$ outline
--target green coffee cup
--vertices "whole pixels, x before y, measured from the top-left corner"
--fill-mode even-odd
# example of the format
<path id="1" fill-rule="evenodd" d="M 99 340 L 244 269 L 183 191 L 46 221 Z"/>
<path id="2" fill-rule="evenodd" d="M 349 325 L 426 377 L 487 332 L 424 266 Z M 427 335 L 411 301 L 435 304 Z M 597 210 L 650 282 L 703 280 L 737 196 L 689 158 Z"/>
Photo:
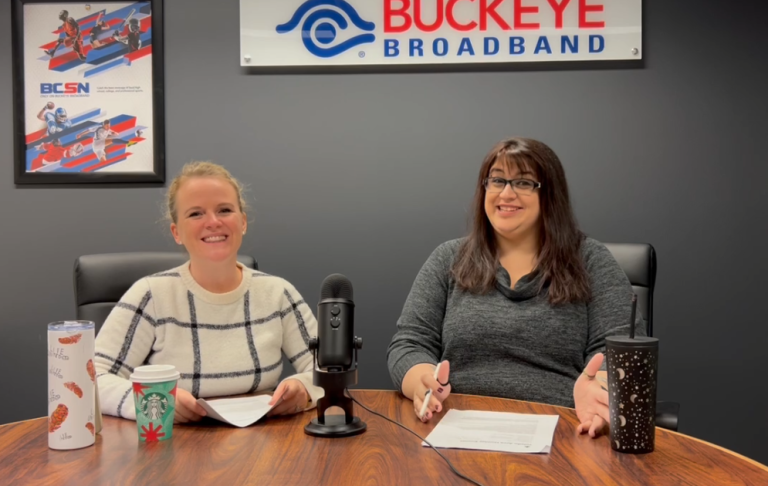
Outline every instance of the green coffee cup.
<path id="1" fill-rule="evenodd" d="M 174 365 L 147 365 L 135 368 L 130 378 L 133 383 L 133 392 L 139 441 L 148 443 L 172 439 L 177 383 L 180 376 Z"/>

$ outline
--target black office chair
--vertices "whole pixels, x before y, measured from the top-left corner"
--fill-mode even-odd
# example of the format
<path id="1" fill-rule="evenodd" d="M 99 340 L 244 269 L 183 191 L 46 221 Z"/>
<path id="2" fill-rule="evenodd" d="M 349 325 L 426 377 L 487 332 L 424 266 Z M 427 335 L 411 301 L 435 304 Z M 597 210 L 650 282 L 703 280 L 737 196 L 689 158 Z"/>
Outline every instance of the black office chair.
<path id="1" fill-rule="evenodd" d="M 93 321 L 97 333 L 114 306 L 128 289 L 138 280 L 146 276 L 179 266 L 188 260 L 188 254 L 181 252 L 129 252 L 125 253 L 95 254 L 82 256 L 76 259 L 74 267 L 74 284 L 77 319 Z M 252 257 L 239 255 L 238 260 L 249 268 L 258 269 L 257 261 Z"/>
<path id="2" fill-rule="evenodd" d="M 646 323 L 648 336 L 653 336 L 653 294 L 655 285 L 657 264 L 655 251 L 652 245 L 648 244 L 622 243 L 605 243 L 605 245 L 612 254 L 629 279 L 634 292 L 637 296 L 637 307 Z M 657 402 L 656 411 L 656 426 L 676 431 L 678 427 L 680 404 L 673 402 Z"/>

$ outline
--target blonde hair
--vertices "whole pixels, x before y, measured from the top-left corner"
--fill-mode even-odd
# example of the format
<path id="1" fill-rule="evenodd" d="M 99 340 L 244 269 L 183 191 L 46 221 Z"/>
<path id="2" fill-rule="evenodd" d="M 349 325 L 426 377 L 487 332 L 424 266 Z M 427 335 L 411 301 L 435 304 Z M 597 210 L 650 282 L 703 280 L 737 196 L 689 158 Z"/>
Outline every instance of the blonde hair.
<path id="1" fill-rule="evenodd" d="M 243 213 L 248 209 L 243 195 L 244 187 L 237 179 L 233 177 L 229 171 L 222 166 L 209 161 L 193 161 L 184 165 L 181 171 L 172 181 L 167 192 L 165 215 L 166 219 L 177 224 L 177 219 L 176 196 L 182 184 L 186 179 L 198 177 L 219 177 L 230 183 L 234 188 L 238 197 L 239 210 Z"/>

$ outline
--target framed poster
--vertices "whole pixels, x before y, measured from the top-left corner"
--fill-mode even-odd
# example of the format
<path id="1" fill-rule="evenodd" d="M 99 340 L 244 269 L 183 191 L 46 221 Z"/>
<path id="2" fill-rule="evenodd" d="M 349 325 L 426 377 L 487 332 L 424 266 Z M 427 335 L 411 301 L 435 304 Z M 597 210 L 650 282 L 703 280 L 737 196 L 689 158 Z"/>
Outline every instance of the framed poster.
<path id="1" fill-rule="evenodd" d="M 165 182 L 162 0 L 85 2 L 52 0 L 12 0 L 13 24 L 14 114 L 15 184 L 116 183 Z"/>

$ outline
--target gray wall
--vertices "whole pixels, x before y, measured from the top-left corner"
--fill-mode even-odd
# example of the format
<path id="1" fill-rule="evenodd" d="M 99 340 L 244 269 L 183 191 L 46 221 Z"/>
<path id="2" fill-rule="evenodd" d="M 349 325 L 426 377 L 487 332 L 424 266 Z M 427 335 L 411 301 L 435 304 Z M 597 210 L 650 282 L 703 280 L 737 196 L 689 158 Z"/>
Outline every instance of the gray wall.
<path id="1" fill-rule="evenodd" d="M 464 233 L 472 187 L 481 158 L 494 142 L 511 133 L 543 139 L 557 151 L 565 165 L 582 229 L 602 241 L 649 241 L 657 248 L 660 263 L 655 318 L 662 353 L 659 397 L 682 403 L 681 430 L 768 463 L 765 378 L 768 331 L 765 318 L 766 272 L 768 151 L 766 140 L 768 38 L 763 33 L 768 10 L 763 2 L 645 1 L 645 65 L 643 69 L 573 69 L 494 72 L 328 75 L 243 75 L 238 64 L 238 1 L 166 0 L 167 155 L 169 176 L 191 159 L 211 159 L 225 164 L 250 187 L 252 225 L 242 251 L 256 255 L 265 271 L 290 279 L 314 308 L 322 279 L 333 271 L 347 274 L 356 288 L 358 334 L 364 337 L 360 381 L 361 388 L 392 388 L 385 366 L 385 350 L 413 278 L 435 245 Z M 10 2 L 0 2 L 0 130 L 2 241 L 0 249 L 0 371 L 0 423 L 46 415 L 46 322 L 73 317 L 72 263 L 78 255 L 97 252 L 171 249 L 173 244 L 159 218 L 163 188 L 18 188 L 13 186 Z"/>

